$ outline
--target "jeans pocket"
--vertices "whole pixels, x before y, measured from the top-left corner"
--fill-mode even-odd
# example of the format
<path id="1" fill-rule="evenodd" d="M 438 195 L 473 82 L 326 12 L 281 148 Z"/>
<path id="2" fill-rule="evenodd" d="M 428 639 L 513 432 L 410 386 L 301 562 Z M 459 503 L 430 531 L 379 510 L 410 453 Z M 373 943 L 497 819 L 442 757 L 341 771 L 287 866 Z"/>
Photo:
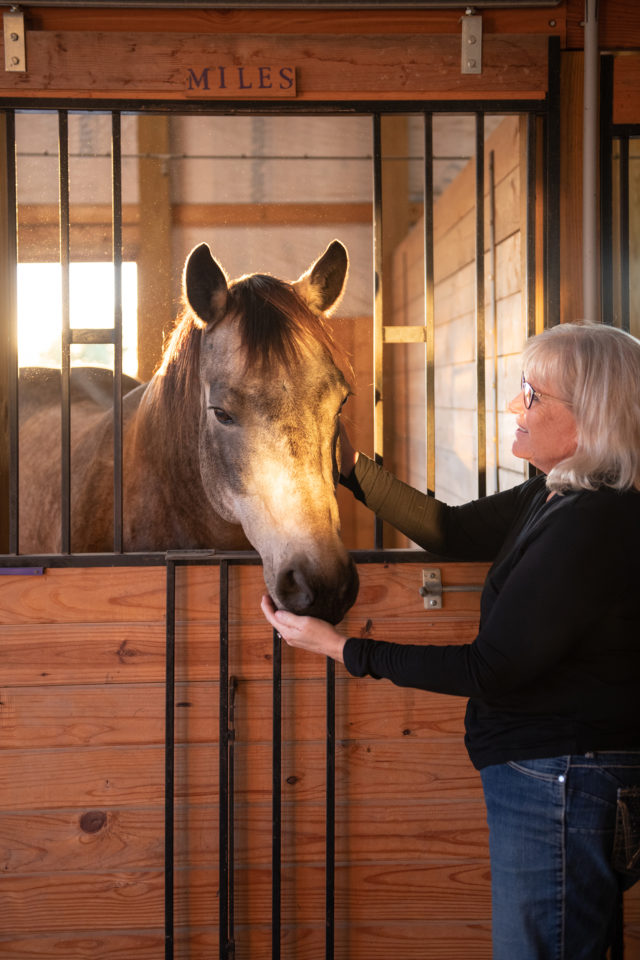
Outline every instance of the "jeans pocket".
<path id="1" fill-rule="evenodd" d="M 617 807 L 613 854 L 613 866 L 621 874 L 632 880 L 640 879 L 640 787 L 617 788 Z"/>

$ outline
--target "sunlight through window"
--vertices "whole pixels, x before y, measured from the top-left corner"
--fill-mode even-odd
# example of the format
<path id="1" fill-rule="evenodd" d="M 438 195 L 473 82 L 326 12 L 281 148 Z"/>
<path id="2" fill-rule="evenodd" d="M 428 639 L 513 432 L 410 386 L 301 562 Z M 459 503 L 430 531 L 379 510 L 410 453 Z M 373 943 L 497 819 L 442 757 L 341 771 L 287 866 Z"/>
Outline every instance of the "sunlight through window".
<path id="1" fill-rule="evenodd" d="M 61 367 L 62 306 L 61 301 L 62 273 L 60 263 L 20 263 L 18 267 L 18 351 L 20 367 L 31 366 Z M 76 262 L 69 265 L 69 298 L 70 324 L 72 328 L 108 328 L 114 326 L 114 268 L 110 262 Z M 133 261 L 122 264 L 122 312 L 123 372 L 133 377 L 137 376 L 137 266 Z M 113 345 L 73 345 L 72 366 L 103 366 L 113 370 Z"/>

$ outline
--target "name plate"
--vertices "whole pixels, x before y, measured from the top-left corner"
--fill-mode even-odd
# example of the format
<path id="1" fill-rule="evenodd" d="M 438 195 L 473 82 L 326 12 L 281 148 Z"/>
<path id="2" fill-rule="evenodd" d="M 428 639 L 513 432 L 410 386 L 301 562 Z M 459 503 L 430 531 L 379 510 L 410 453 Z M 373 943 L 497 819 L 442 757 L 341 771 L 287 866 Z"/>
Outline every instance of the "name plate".
<path id="1" fill-rule="evenodd" d="M 226 64 L 227 65 L 192 66 L 187 68 L 185 90 L 188 96 L 205 98 L 268 97 L 292 97 L 296 95 L 296 78 L 295 67 L 285 64 L 242 65 Z"/>

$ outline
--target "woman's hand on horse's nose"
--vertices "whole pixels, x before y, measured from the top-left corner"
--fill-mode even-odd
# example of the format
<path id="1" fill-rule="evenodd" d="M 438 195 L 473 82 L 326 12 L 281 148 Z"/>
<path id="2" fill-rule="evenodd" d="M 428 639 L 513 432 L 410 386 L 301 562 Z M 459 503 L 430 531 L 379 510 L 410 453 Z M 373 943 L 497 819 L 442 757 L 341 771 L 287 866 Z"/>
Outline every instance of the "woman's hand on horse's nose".
<path id="1" fill-rule="evenodd" d="M 298 616 L 287 611 L 276 610 L 272 600 L 268 595 L 263 595 L 261 602 L 261 608 L 265 617 L 278 633 L 289 645 L 327 656 L 343 663 L 343 650 L 346 639 L 337 632 L 332 625 L 322 620 L 306 616 Z"/>

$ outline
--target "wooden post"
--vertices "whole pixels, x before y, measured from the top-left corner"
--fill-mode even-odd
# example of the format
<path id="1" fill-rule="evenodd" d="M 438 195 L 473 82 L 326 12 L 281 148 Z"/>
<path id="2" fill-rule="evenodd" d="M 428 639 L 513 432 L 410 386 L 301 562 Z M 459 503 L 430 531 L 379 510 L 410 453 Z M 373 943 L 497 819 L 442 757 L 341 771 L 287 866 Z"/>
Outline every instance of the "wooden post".
<path id="1" fill-rule="evenodd" d="M 162 351 L 163 333 L 174 318 L 175 311 L 172 299 L 171 236 L 171 208 L 169 166 L 169 118 L 164 116 L 140 116 L 138 120 L 140 240 L 137 259 L 138 269 L 138 376 L 145 381 L 151 377 L 160 359 Z"/>

